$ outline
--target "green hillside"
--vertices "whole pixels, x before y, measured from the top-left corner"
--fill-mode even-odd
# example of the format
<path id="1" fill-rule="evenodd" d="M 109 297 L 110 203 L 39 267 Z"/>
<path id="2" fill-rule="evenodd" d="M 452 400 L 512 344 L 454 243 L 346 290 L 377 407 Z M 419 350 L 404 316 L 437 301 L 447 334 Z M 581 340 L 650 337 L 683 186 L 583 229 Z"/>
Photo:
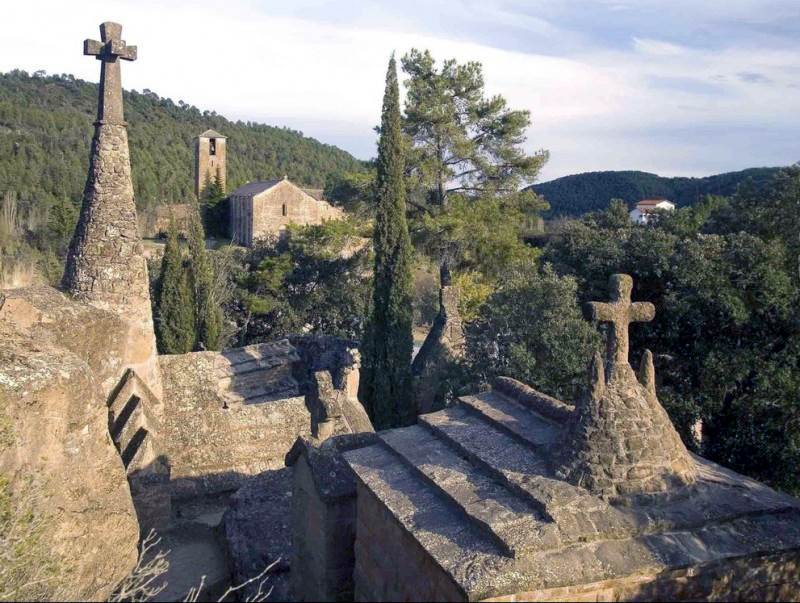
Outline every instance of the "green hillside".
<path id="1" fill-rule="evenodd" d="M 750 179 L 761 185 L 767 183 L 779 168 L 753 168 L 700 178 L 676 177 L 663 177 L 650 173 L 638 171 L 612 171 L 590 172 L 567 176 L 532 186 L 534 190 L 548 201 L 551 207 L 546 217 L 575 216 L 606 208 L 611 199 L 618 198 L 625 201 L 631 206 L 644 198 L 666 198 L 681 206 L 691 205 L 706 195 L 730 196 L 734 194 L 739 184 Z"/>
<path id="2" fill-rule="evenodd" d="M 329 174 L 360 169 L 361 163 L 345 151 L 319 142 L 294 130 L 241 121 L 233 122 L 213 112 L 202 111 L 181 101 L 177 103 L 147 90 L 124 92 L 126 120 L 130 123 L 129 136 L 137 204 L 142 208 L 163 203 L 187 201 L 193 193 L 193 138 L 210 127 L 228 136 L 228 185 L 232 188 L 249 180 L 288 176 L 296 182 L 322 187 Z M 85 180 L 97 100 L 97 85 L 67 76 L 49 76 L 14 71 L 0 75 L 0 192 L 13 191 L 22 199 L 50 204 L 57 200 L 79 201 Z"/>

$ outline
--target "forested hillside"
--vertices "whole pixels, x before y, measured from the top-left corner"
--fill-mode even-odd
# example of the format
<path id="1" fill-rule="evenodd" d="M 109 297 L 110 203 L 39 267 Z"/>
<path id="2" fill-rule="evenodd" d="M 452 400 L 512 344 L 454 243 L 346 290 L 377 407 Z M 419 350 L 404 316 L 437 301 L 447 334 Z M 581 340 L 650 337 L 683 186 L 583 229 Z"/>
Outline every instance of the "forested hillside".
<path id="1" fill-rule="evenodd" d="M 732 196 L 741 182 L 752 179 L 756 184 L 765 184 L 776 174 L 779 168 L 752 168 L 700 178 L 678 177 L 663 177 L 650 173 L 638 171 L 612 171 L 590 172 L 568 176 L 532 186 L 534 190 L 549 202 L 551 208 L 544 217 L 569 216 L 579 216 L 588 212 L 602 210 L 608 206 L 611 199 L 622 199 L 630 206 L 645 198 L 668 198 L 680 207 L 689 206 L 709 195 Z"/>
<path id="2" fill-rule="evenodd" d="M 167 202 L 184 202 L 193 195 L 193 138 L 210 127 L 228 136 L 228 183 L 230 189 L 249 180 L 287 175 L 296 182 L 321 187 L 330 173 L 359 170 L 360 163 L 348 153 L 289 129 L 229 120 L 213 112 L 203 111 L 182 101 L 174 102 L 145 89 L 145 92 L 124 92 L 125 118 L 129 123 L 129 137 L 137 204 L 142 208 Z M 0 76 L 0 192 L 14 191 L 21 199 L 41 201 L 49 205 L 61 200 L 80 201 L 85 178 L 97 102 L 98 86 L 67 75 L 49 76 L 13 71 Z"/>

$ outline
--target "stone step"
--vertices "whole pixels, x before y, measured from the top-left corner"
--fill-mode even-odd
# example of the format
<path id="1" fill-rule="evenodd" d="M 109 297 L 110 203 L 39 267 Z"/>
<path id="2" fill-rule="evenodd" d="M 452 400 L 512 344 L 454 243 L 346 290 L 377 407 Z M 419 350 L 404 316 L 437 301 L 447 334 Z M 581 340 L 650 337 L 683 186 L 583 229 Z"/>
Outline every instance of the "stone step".
<path id="1" fill-rule="evenodd" d="M 159 425 L 151 410 L 159 401 L 133 370 L 127 370 L 108 400 L 109 412 L 109 433 L 121 456 L 129 476 L 132 471 L 144 469 L 153 464 L 158 454 L 154 441 Z"/>
<path id="2" fill-rule="evenodd" d="M 408 534 L 427 550 L 439 566 L 452 576 L 466 571 L 464 560 L 468 559 L 475 565 L 493 562 L 504 553 L 494 538 L 490 538 L 473 524 L 464 522 L 462 513 L 435 488 L 407 465 L 398 461 L 397 456 L 381 443 L 343 453 L 348 462 L 359 478 L 381 501 L 392 516 Z M 365 521 L 360 515 L 358 521 Z"/>
<path id="3" fill-rule="evenodd" d="M 287 370 L 291 370 L 292 362 L 285 357 L 270 357 L 253 359 L 234 364 L 224 363 L 219 363 L 215 368 L 218 378 L 227 378 L 241 376 L 254 372 L 262 371 L 285 367 Z"/>
<path id="4" fill-rule="evenodd" d="M 282 382 L 292 378 L 291 368 L 283 364 L 271 369 L 261 369 L 238 375 L 227 377 L 223 377 L 218 380 L 218 386 L 221 391 L 227 391 L 244 393 L 257 390 L 267 385 L 274 383 Z"/>
<path id="5" fill-rule="evenodd" d="M 253 362 L 262 362 L 267 364 L 295 362 L 299 360 L 299 356 L 295 348 L 286 340 L 253 345 L 226 351 L 215 361 L 215 367 L 219 369 L 231 366 L 244 365 Z"/>
<path id="6" fill-rule="evenodd" d="M 495 539 L 508 556 L 517 557 L 538 540 L 530 536 L 543 529 L 540 513 L 526 500 L 520 497 L 457 454 L 452 449 L 421 426 L 412 426 L 407 428 L 388 431 L 381 434 L 382 441 L 406 463 L 428 481 L 432 487 L 437 488 L 461 510 L 465 516 L 491 537 Z"/>
<path id="7" fill-rule="evenodd" d="M 459 397 L 461 404 L 481 415 L 488 421 L 509 433 L 522 442 L 544 452 L 550 452 L 561 436 L 561 425 L 547 419 L 508 397 L 494 390 L 479 394 Z"/>
<path id="8" fill-rule="evenodd" d="M 539 509 L 545 519 L 553 522 L 543 539 L 548 545 L 557 546 L 559 542 L 567 543 L 625 536 L 633 530 L 632 520 L 583 489 L 551 477 L 547 462 L 529 446 L 522 444 L 514 437 L 481 416 L 465 408 L 455 407 L 436 413 L 419 416 L 419 423 L 434 432 L 460 453 L 520 495 L 526 497 L 535 508 Z"/>
<path id="9" fill-rule="evenodd" d="M 222 397 L 229 403 L 257 404 L 286 398 L 290 398 L 300 396 L 299 387 L 296 381 L 293 377 L 286 377 L 275 381 L 261 384 L 259 387 L 245 388 L 241 391 L 235 390 L 230 390 L 222 392 Z"/>

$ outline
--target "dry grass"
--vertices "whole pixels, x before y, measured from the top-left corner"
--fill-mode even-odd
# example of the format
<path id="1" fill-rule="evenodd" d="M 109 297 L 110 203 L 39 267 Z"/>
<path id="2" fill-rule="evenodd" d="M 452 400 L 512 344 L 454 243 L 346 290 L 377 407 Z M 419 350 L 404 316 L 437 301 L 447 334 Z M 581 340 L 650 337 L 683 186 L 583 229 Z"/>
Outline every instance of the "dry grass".
<path id="1" fill-rule="evenodd" d="M 132 572 L 117 588 L 110 598 L 110 602 L 136 602 L 152 600 L 169 585 L 165 579 L 169 566 L 169 550 L 165 551 L 157 548 L 162 541 L 153 530 L 141 543 L 138 563 Z M 269 571 L 275 567 L 279 559 L 268 566 L 258 575 L 238 585 L 228 588 L 218 600 L 218 602 L 230 600 L 231 596 L 249 585 L 257 585 L 257 591 L 243 600 L 252 603 L 266 601 L 272 592 L 272 588 L 268 587 Z M 204 575 L 197 586 L 190 589 L 183 600 L 186 603 L 195 603 L 208 600 L 202 597 L 206 578 Z"/>

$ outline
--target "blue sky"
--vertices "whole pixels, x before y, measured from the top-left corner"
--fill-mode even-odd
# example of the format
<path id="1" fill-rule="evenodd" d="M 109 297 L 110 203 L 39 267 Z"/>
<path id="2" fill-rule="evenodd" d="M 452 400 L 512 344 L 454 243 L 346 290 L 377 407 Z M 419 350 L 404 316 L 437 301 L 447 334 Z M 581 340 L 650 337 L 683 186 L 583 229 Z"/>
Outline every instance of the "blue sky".
<path id="1" fill-rule="evenodd" d="M 571 173 L 608 169 L 639 169 L 667 175 L 702 175 L 760 165 L 784 165 L 800 160 L 800 0 L 655 1 L 593 0 L 455 0 L 355 1 L 293 0 L 284 2 L 247 0 L 172 2 L 116 0 L 70 2 L 33 0 L 16 5 L 0 26 L 0 71 L 15 68 L 73 74 L 96 82 L 97 64 L 81 55 L 81 41 L 97 35 L 97 25 L 104 20 L 120 21 L 129 43 L 140 45 L 140 61 L 125 65 L 123 81 L 126 88 L 147 89 L 232 117 L 288 126 L 366 158 L 373 156 L 386 61 L 393 50 L 401 54 L 413 47 L 430 48 L 435 57 L 482 61 L 489 92 L 506 95 L 512 107 L 529 109 L 534 123 L 528 134 L 528 149 L 548 148 L 552 157 L 539 179 L 544 180 Z"/>

